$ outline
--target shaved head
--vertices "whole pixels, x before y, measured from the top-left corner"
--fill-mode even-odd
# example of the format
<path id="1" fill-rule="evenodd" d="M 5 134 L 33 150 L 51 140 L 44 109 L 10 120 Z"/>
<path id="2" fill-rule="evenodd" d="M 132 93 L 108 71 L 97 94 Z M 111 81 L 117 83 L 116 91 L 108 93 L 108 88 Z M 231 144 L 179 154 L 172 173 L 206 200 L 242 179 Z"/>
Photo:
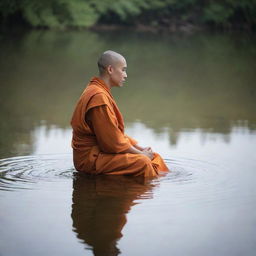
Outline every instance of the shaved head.
<path id="1" fill-rule="evenodd" d="M 104 74 L 108 66 L 114 66 L 124 60 L 126 59 L 120 54 L 111 50 L 107 50 L 109 51 L 105 51 L 100 57 L 98 61 L 98 66 L 100 75 Z"/>

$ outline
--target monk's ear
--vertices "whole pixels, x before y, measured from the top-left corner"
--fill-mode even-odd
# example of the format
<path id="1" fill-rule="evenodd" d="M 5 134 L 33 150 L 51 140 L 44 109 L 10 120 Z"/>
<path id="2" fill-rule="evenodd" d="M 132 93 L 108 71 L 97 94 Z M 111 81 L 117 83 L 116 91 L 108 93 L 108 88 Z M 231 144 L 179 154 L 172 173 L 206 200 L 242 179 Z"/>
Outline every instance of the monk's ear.
<path id="1" fill-rule="evenodd" d="M 113 68 L 110 64 L 109 66 L 107 66 L 106 70 L 108 74 L 112 74 L 113 70 Z"/>

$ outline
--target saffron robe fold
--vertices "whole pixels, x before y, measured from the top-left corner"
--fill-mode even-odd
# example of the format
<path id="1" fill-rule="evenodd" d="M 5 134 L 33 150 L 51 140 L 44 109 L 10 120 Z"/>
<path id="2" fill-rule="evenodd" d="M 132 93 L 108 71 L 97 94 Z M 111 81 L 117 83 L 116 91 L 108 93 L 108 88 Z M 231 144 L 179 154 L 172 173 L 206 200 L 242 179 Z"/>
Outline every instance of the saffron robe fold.
<path id="1" fill-rule="evenodd" d="M 77 170 L 91 174 L 124 175 L 132 175 L 137 176 L 142 175 L 145 177 L 156 177 L 161 171 L 166 172 L 168 169 L 160 155 L 154 152 L 154 157 L 151 161 L 147 156 L 141 154 L 121 153 L 138 143 L 133 139 L 124 133 L 124 123 L 123 118 L 111 94 L 110 90 L 101 79 L 94 77 L 87 86 L 79 99 L 74 111 L 71 122 L 73 130 L 72 142 L 73 154 L 73 159 L 74 165 Z"/>

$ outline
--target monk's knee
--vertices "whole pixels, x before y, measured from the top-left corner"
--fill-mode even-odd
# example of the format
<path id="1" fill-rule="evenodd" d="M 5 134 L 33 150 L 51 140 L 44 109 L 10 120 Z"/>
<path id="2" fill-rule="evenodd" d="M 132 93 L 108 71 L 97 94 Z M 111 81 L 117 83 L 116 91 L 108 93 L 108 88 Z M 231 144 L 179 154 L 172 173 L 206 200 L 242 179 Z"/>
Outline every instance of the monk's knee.
<path id="1" fill-rule="evenodd" d="M 140 172 L 140 174 L 144 176 L 145 177 L 153 177 L 157 176 L 157 173 L 154 168 L 151 161 L 148 157 L 144 155 L 140 155 L 140 157 L 138 159 L 139 166 Z"/>
<path id="2" fill-rule="evenodd" d="M 151 161 L 147 156 L 143 155 L 139 155 L 139 159 L 138 157 L 137 161 L 140 165 L 144 167 L 149 166 L 151 166 Z"/>

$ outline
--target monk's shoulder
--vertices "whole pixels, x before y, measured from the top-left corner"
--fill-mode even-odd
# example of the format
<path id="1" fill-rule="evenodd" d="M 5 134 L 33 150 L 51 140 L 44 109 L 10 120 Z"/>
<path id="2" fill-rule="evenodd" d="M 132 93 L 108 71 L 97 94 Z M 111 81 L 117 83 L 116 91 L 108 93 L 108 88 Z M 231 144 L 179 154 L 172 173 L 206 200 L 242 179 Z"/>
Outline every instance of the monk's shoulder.
<path id="1" fill-rule="evenodd" d="M 109 102 L 109 99 L 107 95 L 103 92 L 98 92 L 96 93 L 92 96 L 90 101 L 93 102 L 101 104 L 107 104 L 108 106 Z"/>
<path id="2" fill-rule="evenodd" d="M 110 106 L 108 107 L 112 108 L 112 101 L 111 99 L 105 91 L 99 87 L 92 84 L 87 87 L 82 96 L 83 98 L 84 105 L 86 106 L 87 110 L 94 107 L 105 105 Z"/>
<path id="3" fill-rule="evenodd" d="M 89 109 L 94 107 L 107 105 L 107 106 L 112 108 L 112 104 L 108 96 L 103 92 L 98 92 L 96 93 L 92 96 L 91 97 L 88 103 L 88 106 L 87 106 Z"/>
<path id="4" fill-rule="evenodd" d="M 94 97 L 99 94 L 103 94 L 104 93 L 103 90 L 99 89 L 97 86 L 91 85 L 89 86 L 87 86 L 85 90 L 83 92 L 81 96 L 82 97 L 80 97 L 83 102 L 87 102 L 91 100 L 92 98 L 99 99 L 99 97 Z"/>

